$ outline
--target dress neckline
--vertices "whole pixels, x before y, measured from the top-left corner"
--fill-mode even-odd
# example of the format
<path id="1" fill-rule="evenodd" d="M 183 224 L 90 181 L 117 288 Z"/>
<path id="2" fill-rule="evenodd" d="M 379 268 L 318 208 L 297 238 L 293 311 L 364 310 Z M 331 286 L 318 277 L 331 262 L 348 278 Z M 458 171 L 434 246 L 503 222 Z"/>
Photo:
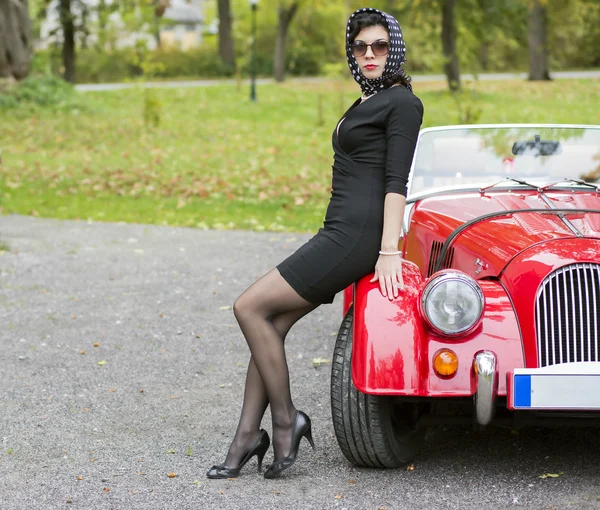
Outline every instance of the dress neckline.
<path id="1" fill-rule="evenodd" d="M 363 101 L 361 96 L 352 104 L 346 112 L 344 116 L 340 120 L 336 126 L 335 131 L 336 136 L 339 141 L 339 130 L 341 125 L 354 110 L 362 104 L 367 102 L 368 99 L 372 99 L 373 97 L 378 95 L 399 85 L 400 84 L 395 84 L 390 87 L 382 90 L 370 96 Z"/>

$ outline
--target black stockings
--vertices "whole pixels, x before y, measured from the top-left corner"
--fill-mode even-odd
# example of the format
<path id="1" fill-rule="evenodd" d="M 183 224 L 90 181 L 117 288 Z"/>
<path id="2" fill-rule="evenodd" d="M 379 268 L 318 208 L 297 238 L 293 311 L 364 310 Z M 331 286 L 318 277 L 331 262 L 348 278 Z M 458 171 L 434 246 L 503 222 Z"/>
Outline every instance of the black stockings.
<path id="1" fill-rule="evenodd" d="M 295 415 L 295 408 L 291 399 L 288 369 L 284 347 L 284 339 L 294 323 L 318 306 L 307 301 L 296 293 L 292 287 L 284 280 L 277 269 L 273 269 L 247 289 L 234 303 L 234 313 L 251 352 L 246 381 L 242 410 L 237 430 L 224 464 L 228 467 L 236 467 L 245 453 L 257 439 L 261 421 L 268 404 L 270 404 L 273 428 L 272 438 L 275 461 L 287 456 L 290 452 L 291 444 L 291 429 Z"/>

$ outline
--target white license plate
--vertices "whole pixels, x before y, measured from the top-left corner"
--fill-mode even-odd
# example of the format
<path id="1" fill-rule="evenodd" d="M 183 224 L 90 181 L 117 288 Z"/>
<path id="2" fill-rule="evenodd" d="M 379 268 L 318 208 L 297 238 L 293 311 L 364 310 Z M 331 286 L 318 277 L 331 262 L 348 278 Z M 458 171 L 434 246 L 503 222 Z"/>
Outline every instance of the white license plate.
<path id="1" fill-rule="evenodd" d="M 552 368 L 547 367 L 542 369 L 515 369 L 513 376 L 512 389 L 513 405 L 515 409 L 579 410 L 600 410 L 600 373 L 544 373 Z M 561 372 L 567 370 L 568 364 L 558 368 Z M 597 363 L 592 372 L 597 372 Z"/>

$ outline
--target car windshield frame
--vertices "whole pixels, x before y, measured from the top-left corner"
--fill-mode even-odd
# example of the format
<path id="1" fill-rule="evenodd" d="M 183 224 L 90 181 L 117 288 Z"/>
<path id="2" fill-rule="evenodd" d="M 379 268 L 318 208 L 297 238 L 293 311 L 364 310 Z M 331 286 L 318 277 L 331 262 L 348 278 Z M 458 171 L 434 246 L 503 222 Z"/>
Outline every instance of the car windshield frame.
<path id="1" fill-rule="evenodd" d="M 499 190 L 505 191 L 509 189 L 528 189 L 527 184 L 532 183 L 531 189 L 537 189 L 542 185 L 555 184 L 550 189 L 566 189 L 581 188 L 590 191 L 596 185 L 600 187 L 600 180 L 592 182 L 579 183 L 572 181 L 563 181 L 559 178 L 553 178 L 547 182 L 536 181 L 536 175 L 523 176 L 517 173 L 507 177 L 504 181 L 496 175 L 490 175 L 489 179 L 474 183 L 466 183 L 432 187 L 425 190 L 421 189 L 414 190 L 415 168 L 420 156 L 419 150 L 422 146 L 424 135 L 437 132 L 448 132 L 466 130 L 471 132 L 481 130 L 514 130 L 518 129 L 527 130 L 565 130 L 569 129 L 592 130 L 597 131 L 600 141 L 600 125 L 570 124 L 536 124 L 527 123 L 523 124 L 487 124 L 439 126 L 424 128 L 419 135 L 409 177 L 407 200 L 413 202 L 424 197 L 434 195 L 446 193 L 481 191 L 485 187 L 489 192 Z M 510 178 L 511 177 L 528 182 L 520 183 Z"/>

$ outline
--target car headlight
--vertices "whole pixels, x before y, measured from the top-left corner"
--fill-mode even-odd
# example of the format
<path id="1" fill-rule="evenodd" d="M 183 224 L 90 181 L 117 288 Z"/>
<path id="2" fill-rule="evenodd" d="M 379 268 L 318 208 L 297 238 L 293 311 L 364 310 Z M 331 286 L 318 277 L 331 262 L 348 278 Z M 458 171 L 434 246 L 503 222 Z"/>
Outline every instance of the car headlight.
<path id="1" fill-rule="evenodd" d="M 456 335 L 467 332 L 475 326 L 481 318 L 484 308 L 484 297 L 480 286 L 475 280 L 463 273 L 457 272 L 445 272 L 433 278 L 426 286 L 423 291 L 421 301 L 421 309 L 426 319 L 434 330 L 441 334 L 448 335 Z"/>

